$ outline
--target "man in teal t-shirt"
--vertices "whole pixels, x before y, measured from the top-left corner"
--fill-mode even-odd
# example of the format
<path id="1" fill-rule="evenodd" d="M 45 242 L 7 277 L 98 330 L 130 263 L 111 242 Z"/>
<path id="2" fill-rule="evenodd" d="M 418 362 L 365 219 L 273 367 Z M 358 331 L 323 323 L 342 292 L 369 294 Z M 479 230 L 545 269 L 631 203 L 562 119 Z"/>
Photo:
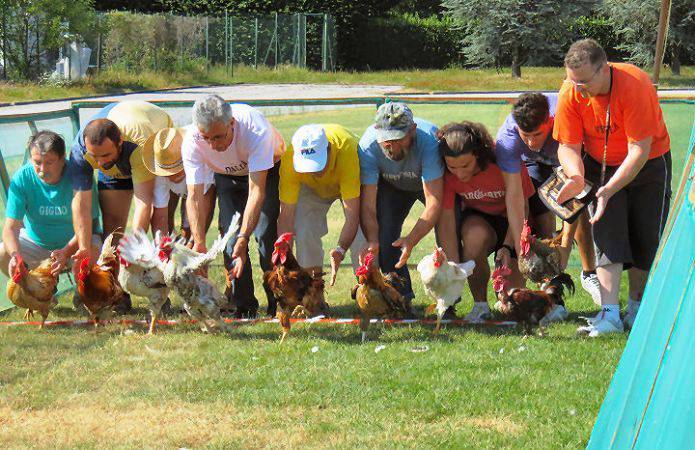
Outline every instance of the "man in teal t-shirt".
<path id="1" fill-rule="evenodd" d="M 77 249 L 77 243 L 73 229 L 71 204 L 73 193 L 71 181 L 67 175 L 64 140 L 52 131 L 40 131 L 33 136 L 29 143 L 30 153 L 30 161 L 18 170 L 12 178 L 9 188 L 6 215 L 0 246 L 0 270 L 7 275 L 14 271 L 20 256 L 30 269 L 36 267 L 43 259 L 53 258 L 53 272 L 57 274 L 70 265 L 70 258 Z M 93 229 L 95 233 L 101 233 L 96 191 L 93 197 Z M 101 245 L 101 239 L 98 234 L 94 234 L 92 238 L 94 248 L 99 249 Z"/>

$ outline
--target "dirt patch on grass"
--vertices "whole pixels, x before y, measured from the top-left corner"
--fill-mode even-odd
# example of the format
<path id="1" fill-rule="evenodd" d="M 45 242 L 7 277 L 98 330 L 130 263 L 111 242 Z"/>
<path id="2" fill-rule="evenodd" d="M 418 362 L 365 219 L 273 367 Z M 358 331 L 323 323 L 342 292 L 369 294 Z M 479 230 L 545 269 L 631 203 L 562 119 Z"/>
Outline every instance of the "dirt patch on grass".
<path id="1" fill-rule="evenodd" d="M 300 408 L 270 413 L 260 410 L 248 411 L 217 403 L 197 404 L 179 402 L 156 405 L 143 404 L 124 409 L 95 406 L 68 405 L 63 407 L 37 410 L 14 410 L 7 407 L 0 407 L 0 447 L 6 448 L 32 446 L 47 448 L 84 446 L 113 447 L 133 446 L 138 447 L 196 448 L 209 445 L 231 445 L 245 447 L 297 447 L 312 441 L 300 426 L 283 429 L 283 421 L 293 423 L 301 422 L 304 413 Z"/>

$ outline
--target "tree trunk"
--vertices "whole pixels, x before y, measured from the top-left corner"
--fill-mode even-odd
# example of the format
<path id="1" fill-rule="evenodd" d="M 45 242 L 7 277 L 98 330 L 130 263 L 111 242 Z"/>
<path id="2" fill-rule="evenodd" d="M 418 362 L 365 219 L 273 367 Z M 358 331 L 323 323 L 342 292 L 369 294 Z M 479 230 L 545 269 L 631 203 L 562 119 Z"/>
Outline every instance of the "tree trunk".
<path id="1" fill-rule="evenodd" d="M 514 45 L 512 49 L 512 67 L 511 65 L 512 73 L 512 78 L 521 78 L 521 53 L 520 49 L 518 45 Z"/>
<path id="2" fill-rule="evenodd" d="M 670 46 L 670 61 L 669 65 L 673 75 L 676 76 L 680 76 L 681 63 L 679 58 L 680 54 L 680 49 L 679 45 L 675 43 Z"/>

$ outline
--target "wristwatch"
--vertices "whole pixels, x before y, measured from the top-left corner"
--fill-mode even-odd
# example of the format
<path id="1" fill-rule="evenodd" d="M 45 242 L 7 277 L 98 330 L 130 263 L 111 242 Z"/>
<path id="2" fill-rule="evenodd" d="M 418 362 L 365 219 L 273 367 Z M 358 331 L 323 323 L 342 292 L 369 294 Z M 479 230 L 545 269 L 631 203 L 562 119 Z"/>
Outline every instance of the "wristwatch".
<path id="1" fill-rule="evenodd" d="M 344 257 L 346 253 L 346 251 L 342 246 L 338 245 L 337 245 L 335 249 L 338 252 Z"/>

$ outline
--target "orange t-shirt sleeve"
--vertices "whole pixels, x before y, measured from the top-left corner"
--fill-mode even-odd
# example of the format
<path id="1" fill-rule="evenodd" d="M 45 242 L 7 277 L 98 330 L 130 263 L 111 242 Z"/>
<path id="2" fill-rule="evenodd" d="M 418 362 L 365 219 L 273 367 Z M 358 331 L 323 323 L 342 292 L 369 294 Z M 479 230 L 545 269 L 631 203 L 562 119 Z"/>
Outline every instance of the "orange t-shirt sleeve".
<path id="1" fill-rule="evenodd" d="M 575 89 L 566 83 L 560 90 L 555 114 L 553 132 L 553 138 L 562 144 L 572 145 L 583 143 L 583 125 L 581 115 L 576 107 L 575 94 Z"/>

